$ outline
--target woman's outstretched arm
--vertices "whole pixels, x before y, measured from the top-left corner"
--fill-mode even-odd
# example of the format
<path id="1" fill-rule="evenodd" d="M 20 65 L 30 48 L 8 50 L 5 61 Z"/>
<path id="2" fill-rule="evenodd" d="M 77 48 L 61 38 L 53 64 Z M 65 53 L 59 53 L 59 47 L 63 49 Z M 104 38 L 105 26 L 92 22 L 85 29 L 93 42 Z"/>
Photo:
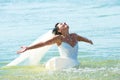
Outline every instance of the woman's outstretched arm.
<path id="1" fill-rule="evenodd" d="M 90 40 L 82 36 L 76 34 L 77 40 L 80 41 L 86 42 L 92 44 L 93 44 L 92 40 Z"/>
<path id="2" fill-rule="evenodd" d="M 22 53 L 28 50 L 37 48 L 42 47 L 47 45 L 51 45 L 55 43 L 57 43 L 58 39 L 59 36 L 57 36 L 53 37 L 53 38 L 49 40 L 44 42 L 40 42 L 31 46 L 27 46 L 29 47 L 25 46 L 21 47 L 21 49 L 17 51 L 18 55 L 20 53 Z"/>

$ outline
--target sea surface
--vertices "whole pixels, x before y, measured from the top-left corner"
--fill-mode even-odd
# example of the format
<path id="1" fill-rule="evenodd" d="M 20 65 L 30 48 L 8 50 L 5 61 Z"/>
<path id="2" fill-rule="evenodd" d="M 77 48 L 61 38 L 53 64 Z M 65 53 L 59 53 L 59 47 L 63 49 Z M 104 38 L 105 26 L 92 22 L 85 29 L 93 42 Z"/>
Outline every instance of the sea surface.
<path id="1" fill-rule="evenodd" d="M 78 57 L 80 62 L 81 62 L 81 60 L 87 59 L 95 61 L 104 60 L 113 60 L 120 61 L 120 0 L 0 0 L 0 67 L 4 66 L 19 56 L 16 52 L 20 47 L 21 46 L 26 45 L 26 46 L 33 42 L 36 39 L 41 35 L 54 28 L 54 25 L 58 22 L 65 22 L 69 25 L 71 34 L 73 32 L 92 40 L 94 44 L 95 45 L 91 45 L 87 43 L 81 42 L 79 42 L 79 53 Z M 49 59 L 57 55 L 58 57 L 58 49 L 56 48 L 51 48 L 47 53 L 47 54 L 42 61 L 43 63 L 47 61 Z M 115 62 L 117 63 L 113 64 L 116 65 L 119 69 L 120 67 L 120 63 Z"/>

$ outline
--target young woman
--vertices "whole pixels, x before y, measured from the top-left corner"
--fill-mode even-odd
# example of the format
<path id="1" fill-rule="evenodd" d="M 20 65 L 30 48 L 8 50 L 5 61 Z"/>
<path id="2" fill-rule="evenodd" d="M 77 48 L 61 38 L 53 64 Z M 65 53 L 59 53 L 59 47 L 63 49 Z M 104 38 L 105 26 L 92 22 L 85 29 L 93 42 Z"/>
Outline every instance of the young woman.
<path id="1" fill-rule="evenodd" d="M 46 63 L 46 67 L 47 69 L 51 69 L 55 70 L 67 68 L 74 67 L 79 65 L 79 62 L 77 58 L 78 54 L 78 42 L 81 41 L 86 42 L 92 44 L 94 43 L 90 40 L 75 33 L 69 33 L 69 26 L 65 23 L 58 23 L 55 25 L 55 29 L 54 27 L 53 32 L 54 36 L 50 39 L 44 42 L 40 42 L 34 45 L 27 47 L 23 47 L 16 53 L 21 53 L 31 49 L 33 49 L 49 45 L 56 44 L 57 44 L 60 55 L 60 57 L 55 57 L 51 59 Z"/>

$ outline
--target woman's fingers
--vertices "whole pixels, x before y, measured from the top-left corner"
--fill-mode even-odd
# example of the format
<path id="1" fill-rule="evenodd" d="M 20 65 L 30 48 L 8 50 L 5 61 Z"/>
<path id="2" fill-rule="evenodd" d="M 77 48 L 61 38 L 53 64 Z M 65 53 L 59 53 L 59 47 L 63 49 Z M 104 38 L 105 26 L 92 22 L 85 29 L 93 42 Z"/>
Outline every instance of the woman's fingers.
<path id="1" fill-rule="evenodd" d="M 25 52 L 27 49 L 27 47 L 23 46 L 22 46 L 20 50 L 17 51 L 17 54 Z"/>

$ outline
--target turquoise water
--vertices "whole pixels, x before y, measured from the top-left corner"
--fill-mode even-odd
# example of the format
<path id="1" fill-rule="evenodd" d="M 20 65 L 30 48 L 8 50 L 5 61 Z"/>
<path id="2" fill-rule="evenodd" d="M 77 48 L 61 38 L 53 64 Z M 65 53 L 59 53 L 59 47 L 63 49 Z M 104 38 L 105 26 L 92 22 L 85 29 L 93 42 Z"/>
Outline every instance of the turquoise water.
<path id="1" fill-rule="evenodd" d="M 90 45 L 86 43 L 80 42 L 79 45 L 79 59 L 90 58 L 88 59 L 103 60 L 120 60 L 120 1 L 118 0 L 89 0 L 68 0 L 70 1 L 64 0 L 57 0 L 53 1 L 49 0 L 0 0 L 0 52 L 0 67 L 6 65 L 17 57 L 20 56 L 15 52 L 23 45 L 28 45 L 38 37 L 54 27 L 55 23 L 60 22 L 65 22 L 69 24 L 70 28 L 70 32 L 74 32 L 79 34 L 90 39 L 94 42 L 94 45 Z M 52 56 L 58 55 L 58 53 L 57 48 L 52 48 L 52 49 L 48 51 L 48 55 L 41 61 L 45 62 Z"/>

